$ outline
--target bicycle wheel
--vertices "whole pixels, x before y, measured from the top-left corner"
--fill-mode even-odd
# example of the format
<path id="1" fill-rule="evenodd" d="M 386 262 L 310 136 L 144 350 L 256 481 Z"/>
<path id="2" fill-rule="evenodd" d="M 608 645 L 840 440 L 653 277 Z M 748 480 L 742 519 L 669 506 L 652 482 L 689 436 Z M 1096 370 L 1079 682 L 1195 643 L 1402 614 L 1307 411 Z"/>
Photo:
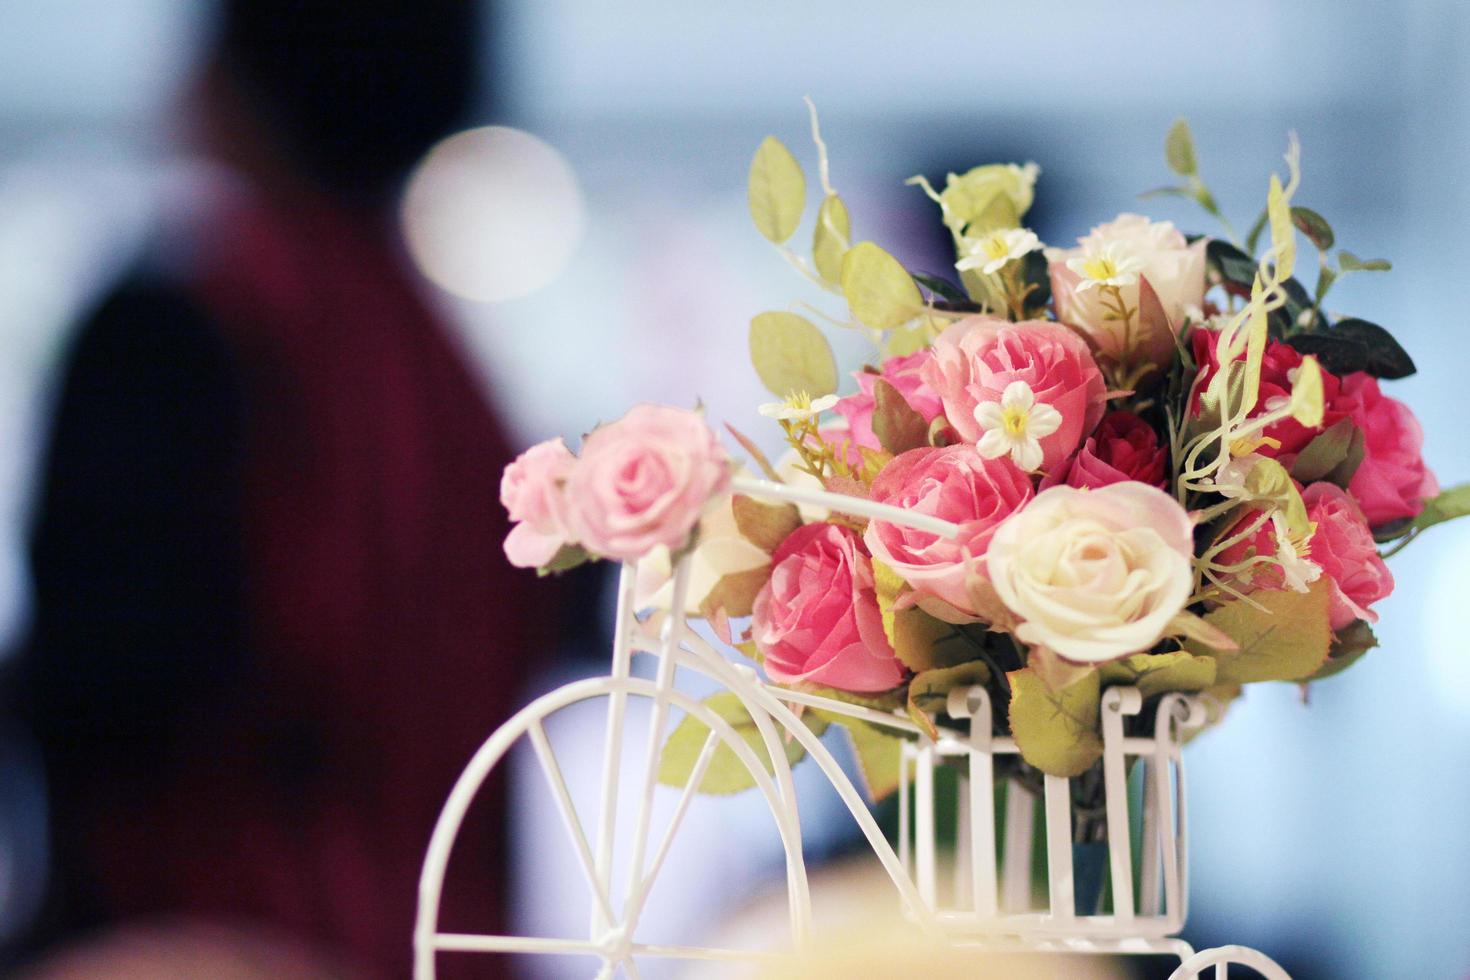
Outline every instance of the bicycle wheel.
<path id="1" fill-rule="evenodd" d="M 440 953 L 526 956 L 522 971 L 547 975 L 534 964 L 535 958 L 582 958 L 590 969 L 578 975 L 642 977 L 651 964 L 684 960 L 757 962 L 765 955 L 758 951 L 651 942 L 638 931 L 650 897 L 665 865 L 697 789 L 718 747 L 726 746 L 751 774 L 756 792 L 773 817 L 787 863 L 787 898 L 793 935 L 772 941 L 773 948 L 800 939 L 807 898 L 799 828 L 788 777 L 784 784 L 765 767 L 752 744 L 710 708 L 670 686 L 632 677 L 600 677 L 568 684 L 538 698 L 496 731 L 479 749 L 451 793 L 434 831 L 420 882 L 419 912 L 415 932 L 415 980 L 435 980 Z M 500 935 L 440 930 L 440 897 L 454 842 L 469 807 L 493 771 L 516 756 L 531 761 L 558 816 L 562 831 L 553 845 L 551 827 L 546 830 L 547 845 L 567 849 L 586 895 L 584 928 L 576 931 L 564 922 L 556 935 Z M 656 789 L 657 753 L 669 729 L 674 710 L 700 721 L 709 731 L 684 787 Z M 551 716 L 572 712 L 596 712 L 596 701 L 606 705 L 608 748 L 600 774 L 587 767 L 586 740 L 571 745 L 556 737 L 560 727 Z M 649 718 L 644 766 L 626 779 L 623 748 L 628 731 L 624 720 Z M 633 790 L 631 811 L 618 803 L 623 786 Z M 656 811 L 667 815 L 657 830 Z"/>

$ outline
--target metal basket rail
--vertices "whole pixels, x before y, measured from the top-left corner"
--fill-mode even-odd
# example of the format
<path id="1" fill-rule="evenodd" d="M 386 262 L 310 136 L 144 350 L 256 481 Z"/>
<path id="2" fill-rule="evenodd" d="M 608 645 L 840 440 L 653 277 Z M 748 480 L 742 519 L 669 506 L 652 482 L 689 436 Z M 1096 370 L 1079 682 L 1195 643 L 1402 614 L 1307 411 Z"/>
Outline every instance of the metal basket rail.
<path id="1" fill-rule="evenodd" d="M 1151 737 L 1125 736 L 1123 719 L 1139 713 L 1143 699 L 1134 688 L 1110 688 L 1102 698 L 1103 771 L 1112 909 L 1107 915 L 1076 914 L 1070 779 L 1045 775 L 1042 796 L 1048 888 L 1045 908 L 1030 907 L 1033 796 L 1013 780 L 1007 800 L 1002 869 L 996 864 L 997 832 L 993 813 L 998 761 L 1019 753 L 1013 738 L 992 735 L 992 707 L 985 687 L 952 691 L 933 740 L 908 717 L 763 683 L 752 666 L 732 660 L 687 624 L 685 609 L 690 570 L 687 558 L 674 566 L 669 607 L 638 617 L 634 565 L 621 569 L 611 673 L 560 687 L 530 704 L 487 739 L 453 789 L 431 839 L 421 880 L 415 939 L 415 977 L 431 980 L 440 951 L 577 954 L 600 960 L 597 977 L 638 976 L 639 959 L 758 960 L 769 952 L 649 944 L 637 939 L 643 906 L 717 747 L 727 745 L 749 774 L 772 815 L 786 858 L 786 893 L 792 944 L 806 945 L 811 931 L 811 896 L 801 843 L 800 812 L 784 744 L 795 740 L 831 783 L 896 889 L 901 907 L 918 928 L 938 940 L 990 949 L 1175 954 L 1184 962 L 1175 978 L 1197 977 L 1199 968 L 1270 960 L 1232 958 L 1228 950 L 1209 959 L 1175 937 L 1187 915 L 1187 842 L 1181 748 L 1184 734 L 1205 721 L 1201 700 L 1173 693 L 1162 698 Z M 529 741 L 560 814 L 590 895 L 586 935 L 563 939 L 442 933 L 437 929 L 443 880 L 464 815 L 490 773 L 520 738 Z M 897 850 L 887 838 L 842 764 L 798 715 L 804 705 L 902 734 L 900 828 Z M 595 819 L 583 825 L 543 725 L 547 715 L 592 698 L 607 701 L 605 741 Z M 701 721 L 710 730 L 665 829 L 654 839 L 652 818 L 659 753 L 669 733 L 672 708 Z M 743 477 L 735 481 L 735 492 L 893 522 L 951 538 L 960 530 L 948 522 L 866 500 Z M 962 771 L 950 902 L 939 902 L 935 772 L 940 764 L 957 764 Z M 758 732 L 765 760 L 728 723 L 674 684 L 679 669 L 702 675 L 740 699 Z M 631 738 L 629 700 L 650 701 L 640 784 L 622 786 L 621 747 Z M 615 838 L 629 842 L 625 891 L 614 896 Z M 618 835 L 619 798 L 631 789 L 637 807 L 630 837 Z M 1144 774 L 1140 813 L 1130 811 L 1128 761 L 1140 762 Z M 656 657 L 653 681 L 632 675 L 633 653 Z M 1140 854 L 1134 855 L 1130 828 L 1141 825 Z M 1134 861 L 1140 869 L 1135 904 Z M 1272 980 L 1287 976 L 1259 967 Z"/>

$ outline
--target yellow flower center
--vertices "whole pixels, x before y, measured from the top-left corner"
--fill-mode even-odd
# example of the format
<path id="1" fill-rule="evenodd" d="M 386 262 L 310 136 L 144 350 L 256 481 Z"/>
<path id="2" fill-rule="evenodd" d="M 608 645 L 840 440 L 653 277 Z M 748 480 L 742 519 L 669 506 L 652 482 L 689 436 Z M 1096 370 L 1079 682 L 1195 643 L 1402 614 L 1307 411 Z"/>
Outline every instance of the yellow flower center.
<path id="1" fill-rule="evenodd" d="M 810 394 L 805 391 L 792 391 L 788 396 L 785 403 L 791 408 L 804 411 L 810 409 L 812 400 Z"/>
<path id="2" fill-rule="evenodd" d="M 1002 409 L 1002 423 L 1007 434 L 1013 437 L 1021 437 L 1026 431 L 1029 413 L 1023 408 L 1013 406 Z"/>
<path id="3" fill-rule="evenodd" d="M 1118 270 L 1114 261 L 1109 255 L 1099 254 L 1086 259 L 1082 266 L 1083 272 L 1089 279 L 1102 281 L 1117 276 Z"/>
<path id="4" fill-rule="evenodd" d="M 1009 253 L 1009 247 L 1003 235 L 993 234 L 982 240 L 981 248 L 987 259 L 994 260 L 1005 258 Z"/>

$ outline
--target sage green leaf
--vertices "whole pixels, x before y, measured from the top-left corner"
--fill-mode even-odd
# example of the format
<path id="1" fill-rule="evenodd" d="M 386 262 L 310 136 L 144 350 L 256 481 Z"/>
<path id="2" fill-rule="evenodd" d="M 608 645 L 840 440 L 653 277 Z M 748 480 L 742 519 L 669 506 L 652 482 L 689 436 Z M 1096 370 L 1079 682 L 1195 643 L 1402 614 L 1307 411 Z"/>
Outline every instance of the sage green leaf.
<path id="1" fill-rule="evenodd" d="M 721 612 L 728 617 L 742 617 L 751 615 L 755 598 L 770 576 L 771 569 L 769 565 L 763 565 L 756 568 L 726 574 L 720 577 L 701 602 L 700 613 L 707 619 L 713 619 Z"/>
<path id="2" fill-rule="evenodd" d="M 1315 437 L 1302 451 L 1291 467 L 1290 475 L 1300 483 L 1307 484 L 1324 479 L 1338 467 L 1346 461 L 1355 441 L 1355 433 L 1361 440 L 1361 432 L 1349 418 L 1343 418 Z"/>
<path id="3" fill-rule="evenodd" d="M 794 393 L 804 392 L 813 397 L 820 397 L 836 391 L 838 379 L 836 362 L 827 339 L 810 321 L 795 313 L 774 311 L 759 314 L 751 320 L 749 340 L 752 362 L 761 381 L 770 392 L 783 399 Z"/>
<path id="4" fill-rule="evenodd" d="M 1100 676 L 1098 671 L 1089 671 L 1078 680 L 1056 691 L 1049 690 L 1045 682 L 1029 667 L 1007 673 L 1011 691 L 1009 714 L 1010 727 L 1018 748 L 1026 762 L 1048 774 L 1067 777 L 1077 776 L 1089 769 L 1102 754 L 1102 742 L 1099 732 Z"/>
<path id="5" fill-rule="evenodd" d="M 913 409 L 899 391 L 887 380 L 879 378 L 874 381 L 875 405 L 872 418 L 872 428 L 883 449 L 895 456 L 908 450 L 925 446 L 927 442 L 928 424 L 920 413 Z"/>
<path id="6" fill-rule="evenodd" d="M 904 738 L 893 731 L 836 713 L 825 712 L 820 709 L 811 709 L 832 724 L 838 725 L 847 737 L 857 762 L 862 784 L 870 802 L 876 803 L 887 797 L 899 787 L 900 759 Z"/>
<path id="7" fill-rule="evenodd" d="M 1351 624 L 1336 633 L 1328 659 L 1308 680 L 1314 682 L 1336 675 L 1349 667 L 1370 650 L 1378 646 L 1378 641 L 1369 624 L 1362 620 L 1354 620 Z"/>
<path id="8" fill-rule="evenodd" d="M 686 715 L 663 745 L 657 778 L 661 784 L 682 788 L 689 779 L 710 731 L 709 727 L 691 715 Z M 726 795 L 742 791 L 755 785 L 755 778 L 731 748 L 722 741 L 715 749 L 698 790 L 706 794 Z M 751 747 L 768 772 L 775 772 L 764 742 L 754 721 L 739 698 L 733 692 L 719 692 L 706 699 L 703 703 L 732 726 Z M 805 754 L 805 748 L 794 738 L 785 743 L 787 763 L 796 764 Z M 827 726 L 827 720 L 812 711 L 802 715 L 803 722 L 819 736 Z"/>
<path id="9" fill-rule="evenodd" d="M 1391 261 L 1384 259 L 1375 259 L 1363 260 L 1346 250 L 1339 250 L 1338 255 L 1339 267 L 1342 272 L 1359 271 L 1389 271 L 1392 267 Z"/>
<path id="10" fill-rule="evenodd" d="M 1413 529 L 1420 530 L 1470 514 L 1470 484 L 1462 484 L 1443 491 L 1438 495 L 1426 502 L 1423 510 L 1413 521 Z"/>
<path id="11" fill-rule="evenodd" d="M 842 259 L 841 285 L 852 314 L 866 326 L 884 330 L 891 330 L 902 326 L 922 313 L 924 309 L 922 296 L 912 277 L 894 257 L 872 242 L 861 242 L 849 249 Z"/>
<path id="12" fill-rule="evenodd" d="M 1181 176 L 1192 177 L 1197 174 L 1197 163 L 1191 131 L 1186 120 L 1182 118 L 1175 121 L 1168 132 L 1165 143 L 1166 161 L 1170 169 Z"/>
<path id="13" fill-rule="evenodd" d="M 786 503 L 773 504 L 760 501 L 743 494 L 735 494 L 732 498 L 732 512 L 736 526 L 741 535 L 757 547 L 769 554 L 774 552 L 787 537 L 802 524 L 799 510 L 794 504 Z"/>
<path id="14" fill-rule="evenodd" d="M 848 211 L 842 199 L 834 193 L 826 196 L 819 209 L 813 236 L 812 254 L 815 266 L 819 274 L 825 281 L 840 285 L 842 260 L 850 244 L 850 224 Z"/>
<path id="15" fill-rule="evenodd" d="M 1136 686 L 1144 698 L 1168 692 L 1194 693 L 1215 685 L 1218 662 L 1212 657 L 1195 655 L 1184 651 L 1158 654 L 1137 654 L 1102 665 L 1100 669 L 1102 683 L 1109 686 L 1120 685 Z"/>
<path id="16" fill-rule="evenodd" d="M 765 238 L 776 244 L 783 244 L 795 233 L 805 206 L 805 180 L 800 166 L 785 145 L 773 136 L 768 136 L 759 146 L 751 162 L 748 184 L 748 206 L 756 227 Z"/>
<path id="17" fill-rule="evenodd" d="M 1318 213 L 1306 207 L 1292 206 L 1290 210 L 1292 220 L 1296 227 L 1322 252 L 1327 252 L 1335 243 L 1335 236 L 1328 222 Z"/>
<path id="18" fill-rule="evenodd" d="M 982 650 L 983 632 L 978 637 L 962 626 L 942 621 L 916 605 L 895 610 L 892 615 L 892 643 L 897 657 L 908 669 L 917 673 L 953 666 L 976 659 Z"/>
<path id="19" fill-rule="evenodd" d="M 561 547 L 546 564 L 537 569 L 537 574 L 542 577 L 563 572 L 577 567 L 594 559 L 581 545 L 573 544 L 566 544 Z"/>
<path id="20" fill-rule="evenodd" d="M 908 690 L 907 711 L 909 717 L 933 739 L 939 736 L 931 716 L 944 708 L 950 691 L 956 688 L 987 684 L 990 678 L 989 668 L 983 661 L 973 660 L 952 666 L 926 670 L 916 674 L 910 681 Z"/>
<path id="21" fill-rule="evenodd" d="M 1248 683 L 1271 680 L 1303 680 L 1316 672 L 1327 659 L 1332 636 L 1329 626 L 1330 581 L 1324 577 L 1311 584 L 1306 593 L 1289 590 L 1259 590 L 1251 594 L 1252 603 L 1239 600 L 1229 602 L 1205 615 L 1205 619 L 1236 641 L 1239 650 L 1232 652 L 1216 652 L 1186 639 L 1185 646 L 1190 652 L 1217 659 L 1217 683 Z"/>

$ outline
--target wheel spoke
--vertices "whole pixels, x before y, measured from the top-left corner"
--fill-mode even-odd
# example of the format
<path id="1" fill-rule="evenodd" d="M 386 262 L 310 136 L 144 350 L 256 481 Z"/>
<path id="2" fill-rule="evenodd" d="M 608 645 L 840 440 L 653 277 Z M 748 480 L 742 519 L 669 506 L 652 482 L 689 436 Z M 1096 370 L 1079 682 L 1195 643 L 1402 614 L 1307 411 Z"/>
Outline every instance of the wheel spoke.
<path id="1" fill-rule="evenodd" d="M 558 954 L 577 955 L 603 955 L 603 950 L 600 945 L 584 940 L 566 940 L 536 937 L 439 933 L 433 937 L 436 950 L 450 952 L 504 953 Z"/>
<path id="2" fill-rule="evenodd" d="M 552 752 L 542 725 L 538 718 L 529 727 L 529 735 L 545 776 L 558 805 L 563 821 L 577 851 L 584 875 L 600 910 L 609 922 L 613 922 L 614 918 L 609 900 L 595 869 L 590 847 L 577 815 L 560 768 Z"/>
<path id="3" fill-rule="evenodd" d="M 718 734 L 711 729 L 683 789 L 681 796 L 658 847 L 647 875 L 639 882 L 637 890 L 631 898 L 627 917 L 630 922 L 636 922 L 649 892 L 667 856 L 678 828 L 709 766 L 718 743 Z"/>

